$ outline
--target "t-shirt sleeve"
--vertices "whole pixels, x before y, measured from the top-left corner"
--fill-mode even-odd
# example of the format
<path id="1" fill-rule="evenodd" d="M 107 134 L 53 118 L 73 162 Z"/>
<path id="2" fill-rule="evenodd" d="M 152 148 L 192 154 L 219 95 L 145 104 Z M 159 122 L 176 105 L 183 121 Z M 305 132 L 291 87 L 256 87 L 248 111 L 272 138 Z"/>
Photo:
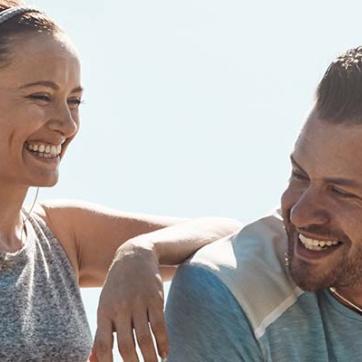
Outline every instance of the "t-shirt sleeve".
<path id="1" fill-rule="evenodd" d="M 166 308 L 166 316 L 170 345 L 170 350 L 168 362 L 214 362 L 263 361 L 262 354 L 258 343 L 255 338 L 248 321 L 240 306 L 226 286 L 210 271 L 198 266 L 186 264 L 180 267 L 175 276 L 169 292 Z"/>

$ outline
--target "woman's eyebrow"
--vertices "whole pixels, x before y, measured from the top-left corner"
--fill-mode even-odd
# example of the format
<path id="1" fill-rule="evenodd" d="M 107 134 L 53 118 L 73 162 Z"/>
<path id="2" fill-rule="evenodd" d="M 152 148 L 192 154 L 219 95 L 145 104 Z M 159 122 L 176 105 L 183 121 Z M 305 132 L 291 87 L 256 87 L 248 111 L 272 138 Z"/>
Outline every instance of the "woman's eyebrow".
<path id="1" fill-rule="evenodd" d="M 28 83 L 20 87 L 20 89 L 24 89 L 36 86 L 44 86 L 57 90 L 59 89 L 59 86 L 55 83 L 51 81 L 38 81 L 34 82 Z M 78 86 L 72 90 L 72 93 L 79 92 L 83 92 L 84 89 L 80 86 Z"/>
<path id="2" fill-rule="evenodd" d="M 59 88 L 59 86 L 55 83 L 51 81 L 37 81 L 35 82 L 28 83 L 26 84 L 21 86 L 20 89 L 29 88 L 35 86 L 40 86 L 38 85 L 45 86 L 51 88 L 55 90 L 58 90 Z"/>
<path id="3" fill-rule="evenodd" d="M 72 93 L 80 93 L 84 92 L 84 88 L 80 86 L 77 87 L 72 90 Z"/>

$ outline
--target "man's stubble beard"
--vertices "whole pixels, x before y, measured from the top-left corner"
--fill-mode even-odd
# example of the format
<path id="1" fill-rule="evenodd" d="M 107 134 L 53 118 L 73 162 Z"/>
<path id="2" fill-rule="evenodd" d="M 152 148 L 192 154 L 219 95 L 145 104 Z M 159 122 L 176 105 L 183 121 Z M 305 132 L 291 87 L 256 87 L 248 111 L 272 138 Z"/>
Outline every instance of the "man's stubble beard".
<path id="1" fill-rule="evenodd" d="M 340 256 L 336 262 L 323 268 L 319 268 L 317 273 L 311 264 L 302 260 L 296 260 L 293 256 L 294 245 L 297 241 L 293 238 L 293 234 L 286 227 L 288 238 L 288 267 L 291 275 L 294 281 L 301 289 L 313 292 L 331 287 L 340 288 L 362 286 L 362 243 L 359 245 L 354 247 L 353 255 L 350 256 L 346 253 Z"/>

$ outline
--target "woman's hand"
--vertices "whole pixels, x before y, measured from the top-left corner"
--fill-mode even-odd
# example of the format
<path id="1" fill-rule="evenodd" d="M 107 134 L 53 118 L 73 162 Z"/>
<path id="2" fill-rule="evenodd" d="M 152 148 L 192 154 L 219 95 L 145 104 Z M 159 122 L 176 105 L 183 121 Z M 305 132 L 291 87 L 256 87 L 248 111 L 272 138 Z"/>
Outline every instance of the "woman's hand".
<path id="1" fill-rule="evenodd" d="M 124 362 L 131 362 L 138 361 L 135 345 L 135 336 L 143 356 L 145 362 L 157 362 L 157 355 L 152 336 L 153 334 L 157 347 L 158 355 L 163 358 L 167 357 L 168 347 L 167 336 L 163 310 L 164 302 L 163 286 L 159 269 L 158 259 L 151 245 L 138 245 L 130 240 L 124 244 L 118 249 L 104 285 L 100 298 L 97 315 L 97 329 L 94 344 L 90 361 L 104 362 L 112 361 L 113 332 L 116 332 L 118 348 Z"/>
<path id="2" fill-rule="evenodd" d="M 125 362 L 138 361 L 135 349 L 134 331 L 145 362 L 157 362 L 157 355 L 152 338 L 152 333 L 156 343 L 158 354 L 162 357 L 166 357 L 168 350 L 168 345 L 163 310 L 163 290 L 159 267 L 159 262 L 163 265 L 178 265 L 204 245 L 233 233 L 241 227 L 240 223 L 233 220 L 216 218 L 202 218 L 183 222 L 144 234 L 140 234 L 127 241 L 118 248 L 113 262 L 108 274 L 101 294 L 98 312 L 98 326 L 91 358 L 92 362 L 112 361 L 113 332 L 116 332 L 119 351 Z M 100 256 L 102 250 L 100 244 L 96 250 Z M 102 238 L 99 233 L 98 242 Z"/>

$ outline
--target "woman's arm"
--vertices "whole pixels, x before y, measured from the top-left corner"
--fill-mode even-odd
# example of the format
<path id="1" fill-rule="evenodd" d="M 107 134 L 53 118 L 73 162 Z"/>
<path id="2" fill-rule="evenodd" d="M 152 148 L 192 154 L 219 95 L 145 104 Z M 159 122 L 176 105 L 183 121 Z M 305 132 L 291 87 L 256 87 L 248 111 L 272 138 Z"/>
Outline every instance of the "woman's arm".
<path id="1" fill-rule="evenodd" d="M 237 222 L 229 219 L 213 218 L 206 218 L 191 220 L 125 213 L 91 204 L 76 202 L 46 202 L 36 210 L 45 220 L 64 247 L 79 277 L 79 286 L 103 286 L 97 316 L 97 330 L 92 361 L 104 361 L 111 361 L 113 341 L 113 332 L 116 331 L 119 350 L 125 362 L 136 360 L 133 330 L 146 361 L 157 361 L 156 354 L 151 335 L 155 337 L 159 356 L 167 353 L 167 338 L 163 313 L 163 291 L 161 273 L 169 277 L 174 271 L 173 265 L 179 264 L 204 245 L 236 231 L 242 226 Z"/>
<path id="2" fill-rule="evenodd" d="M 238 230 L 241 225 L 229 219 L 203 218 L 185 222 L 133 238 L 120 246 L 116 253 L 101 295 L 98 311 L 97 328 L 92 361 L 111 361 L 111 357 L 113 342 L 113 331 L 117 332 L 117 342 L 120 354 L 125 362 L 137 361 L 135 346 L 135 336 L 145 361 L 157 362 L 157 355 L 164 357 L 168 352 L 168 343 L 163 311 L 164 301 L 162 282 L 160 272 L 159 263 L 168 264 L 179 264 L 192 253 L 204 245 Z M 157 346 L 157 354 L 152 337 L 153 336 Z"/>
<path id="3" fill-rule="evenodd" d="M 184 221 L 159 230 L 137 236 L 129 240 L 125 243 L 116 251 L 113 263 L 117 262 L 118 258 L 123 259 L 125 250 L 129 253 L 137 253 L 144 249 L 152 251 L 160 266 L 161 276 L 164 281 L 170 279 L 175 271 L 177 265 L 181 263 L 201 247 L 209 243 L 231 234 L 241 228 L 241 223 L 233 219 L 209 217 L 210 218 L 200 218 Z"/>
<path id="4" fill-rule="evenodd" d="M 109 268 L 120 245 L 130 239 L 142 234 L 151 232 L 187 220 L 179 218 L 130 213 L 124 212 L 94 204 L 72 200 L 57 200 L 55 201 L 47 201 L 36 207 L 34 211 L 42 217 L 65 249 L 74 269 L 81 287 L 100 287 L 104 284 Z"/>
<path id="5" fill-rule="evenodd" d="M 241 226 L 239 222 L 233 220 L 220 218 L 206 218 L 191 220 L 183 218 L 170 217 L 132 213 L 128 213 L 94 204 L 79 201 L 68 200 L 46 201 L 35 210 L 46 222 L 63 246 L 78 276 L 80 287 L 101 287 L 104 283 L 111 264 L 115 260 L 118 248 L 128 241 L 128 244 L 146 246 L 153 249 L 161 266 L 162 278 L 169 279 L 175 269 L 172 265 L 176 265 L 180 263 L 202 246 L 234 231 Z"/>

